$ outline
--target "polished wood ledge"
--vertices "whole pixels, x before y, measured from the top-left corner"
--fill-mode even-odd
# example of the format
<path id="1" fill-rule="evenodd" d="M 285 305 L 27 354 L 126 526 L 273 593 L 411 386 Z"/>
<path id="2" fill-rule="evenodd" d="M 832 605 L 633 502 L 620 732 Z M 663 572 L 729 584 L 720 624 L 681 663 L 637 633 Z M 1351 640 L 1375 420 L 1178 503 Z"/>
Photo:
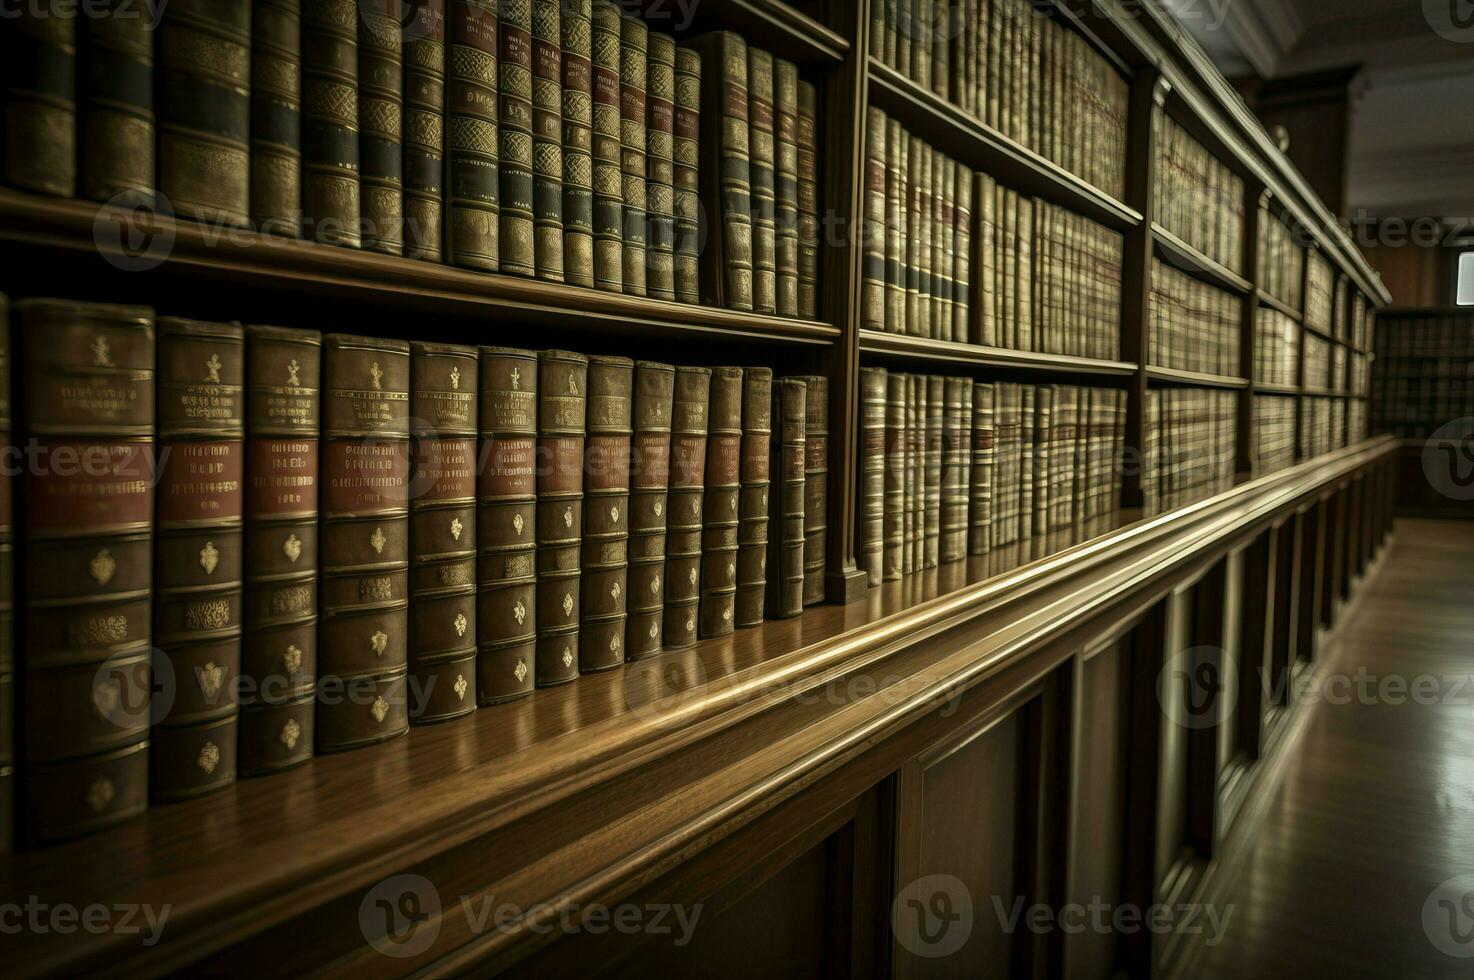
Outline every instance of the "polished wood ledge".
<path id="1" fill-rule="evenodd" d="M 1107 634 L 1278 523 L 1386 470 L 1398 444 L 1380 437 L 1257 480 L 1166 515 L 1132 522 L 1050 556 L 1006 570 L 1007 561 L 979 561 L 871 590 L 861 603 L 829 607 L 555 689 L 372 749 L 315 759 L 297 771 L 243 783 L 208 799 L 152 809 L 143 818 L 101 836 L 2 859 L 0 891 L 49 903 L 140 902 L 172 908 L 161 942 L 146 950 L 135 936 L 31 933 L 7 938 L 8 964 L 21 972 L 239 970 L 244 962 L 355 977 L 496 970 L 548 949 L 548 923 L 569 908 L 633 895 L 804 793 L 808 810 L 820 813 L 898 770 L 943 703 L 1000 703 L 1069 661 L 1087 637 Z M 432 943 L 412 957 L 387 958 L 365 943 L 358 919 L 366 888 L 402 871 L 424 875 L 445 895 L 512 904 L 522 915 L 477 933 L 448 896 Z M 1376 512 L 1365 507 L 1361 550 L 1369 549 Z"/>

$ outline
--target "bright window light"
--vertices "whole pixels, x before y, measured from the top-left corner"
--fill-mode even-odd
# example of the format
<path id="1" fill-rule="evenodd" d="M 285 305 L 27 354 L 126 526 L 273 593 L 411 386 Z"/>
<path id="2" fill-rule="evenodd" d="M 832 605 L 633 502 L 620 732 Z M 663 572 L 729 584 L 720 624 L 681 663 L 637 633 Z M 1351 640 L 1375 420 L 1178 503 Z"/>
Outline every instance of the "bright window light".
<path id="1" fill-rule="evenodd" d="M 1456 304 L 1462 306 L 1474 306 L 1474 251 L 1466 251 L 1459 255 L 1457 269 Z"/>

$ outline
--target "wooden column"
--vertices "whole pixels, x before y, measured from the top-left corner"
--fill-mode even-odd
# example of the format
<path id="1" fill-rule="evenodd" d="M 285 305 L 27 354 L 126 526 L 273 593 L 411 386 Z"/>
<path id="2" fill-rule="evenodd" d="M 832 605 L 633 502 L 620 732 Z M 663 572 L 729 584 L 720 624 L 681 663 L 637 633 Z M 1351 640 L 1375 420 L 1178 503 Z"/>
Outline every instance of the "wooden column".
<path id="1" fill-rule="evenodd" d="M 1319 610 L 1324 577 L 1325 518 L 1326 504 L 1323 499 L 1313 504 L 1301 514 L 1300 530 L 1301 542 L 1301 559 L 1299 563 L 1299 576 L 1301 580 L 1300 605 L 1297 622 L 1296 660 L 1310 662 L 1315 659 L 1318 647 L 1317 627 L 1319 623 Z"/>
<path id="2" fill-rule="evenodd" d="M 1266 529 L 1257 536 L 1244 554 L 1243 599 L 1241 606 L 1240 655 L 1237 677 L 1239 688 L 1237 707 L 1237 744 L 1251 761 L 1259 759 L 1263 751 L 1263 716 L 1266 705 L 1265 680 L 1272 668 L 1273 629 L 1276 615 L 1277 568 L 1276 535 L 1272 529 Z"/>

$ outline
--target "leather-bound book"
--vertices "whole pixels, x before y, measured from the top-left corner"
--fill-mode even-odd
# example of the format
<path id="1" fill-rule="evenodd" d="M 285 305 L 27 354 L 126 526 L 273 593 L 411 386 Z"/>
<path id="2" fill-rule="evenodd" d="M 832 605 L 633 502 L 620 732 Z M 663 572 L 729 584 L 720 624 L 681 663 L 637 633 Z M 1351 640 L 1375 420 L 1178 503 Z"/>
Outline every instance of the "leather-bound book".
<path id="1" fill-rule="evenodd" d="M 798 72 L 795 64 L 781 59 L 774 59 L 775 103 L 774 146 L 776 253 L 776 311 L 781 316 L 794 317 L 798 316 L 798 151 L 797 147 L 798 89 Z M 881 126 L 881 140 L 883 148 L 884 130 Z M 881 184 L 883 204 L 883 178 Z"/>
<path id="2" fill-rule="evenodd" d="M 403 248 L 405 256 L 434 262 L 441 260 L 444 231 L 445 109 L 446 101 L 446 0 L 425 0 L 413 6 L 412 15 L 402 28 L 403 84 Z"/>
<path id="3" fill-rule="evenodd" d="M 628 594 L 627 567 L 628 560 L 630 465 L 634 362 L 624 357 L 595 356 L 588 359 L 587 441 L 585 447 L 580 639 L 579 644 L 580 672 L 592 672 L 614 668 L 624 662 Z"/>
<path id="4" fill-rule="evenodd" d="M 533 110 L 532 101 L 533 77 L 532 0 L 500 0 L 499 11 L 498 115 L 500 192 L 500 272 L 529 276 L 535 275 Z"/>
<path id="5" fill-rule="evenodd" d="M 148 800 L 148 731 L 151 699 L 152 531 L 154 513 L 155 325 L 151 309 L 39 299 L 17 302 L 18 376 L 37 381 L 24 387 L 22 443 L 34 445 L 36 465 L 26 467 L 22 489 L 26 574 L 20 581 L 25 623 L 19 639 L 24 756 L 21 791 L 25 837 L 32 842 L 59 840 L 99 829 L 144 811 Z"/>
<path id="6" fill-rule="evenodd" d="M 4 61 L 3 80 L 3 174 L 4 182 L 28 191 L 70 197 L 76 194 L 76 94 L 77 18 L 56 16 L 42 7 L 22 6 L 0 23 L 0 60 Z"/>
<path id="7" fill-rule="evenodd" d="M 174 214 L 216 224 L 243 226 L 249 223 L 249 206 L 251 10 L 248 4 L 225 4 L 207 0 L 173 0 L 164 8 L 157 30 L 155 86 L 158 130 L 157 179 L 159 191 Z"/>
<path id="8" fill-rule="evenodd" d="M 802 379 L 806 385 L 805 473 L 804 544 L 804 606 L 822 602 L 825 595 L 825 558 L 827 529 L 828 429 L 828 379 L 822 376 L 807 376 Z"/>
<path id="9" fill-rule="evenodd" d="M 869 587 L 879 585 L 883 579 L 884 526 L 886 495 L 886 436 L 888 375 L 884 368 L 860 368 L 860 393 L 861 399 L 860 568 L 866 572 Z"/>
<path id="10" fill-rule="evenodd" d="M 921 403 L 918 387 L 919 377 L 915 375 L 904 375 L 904 424 L 902 432 L 902 475 L 903 493 L 902 521 L 903 525 L 901 571 L 903 576 L 912 574 L 920 569 L 917 560 L 917 544 L 919 540 L 916 521 L 917 516 L 918 460 L 918 438 L 921 428 L 917 413 Z"/>
<path id="11" fill-rule="evenodd" d="M 702 62 L 700 54 L 688 46 L 679 46 L 676 51 L 675 72 L 675 104 L 673 122 L 673 187 L 674 283 L 676 300 L 695 304 L 700 301 L 699 259 L 701 210 L 699 197 L 700 115 Z"/>
<path id="12" fill-rule="evenodd" d="M 648 29 L 643 21 L 632 17 L 621 17 L 620 91 L 621 95 L 621 163 L 623 214 L 622 231 L 622 287 L 625 294 L 647 295 L 646 251 L 648 246 L 647 215 L 646 106 Z"/>
<path id="13" fill-rule="evenodd" d="M 735 624 L 740 628 L 760 625 L 765 617 L 769 523 L 770 456 L 772 405 L 772 369 L 764 367 L 745 368 L 743 380 L 741 457 Z"/>
<path id="14" fill-rule="evenodd" d="M 448 32 L 449 42 L 446 97 L 447 260 L 455 265 L 495 272 L 500 268 L 499 210 L 500 192 L 498 109 L 498 22 L 496 0 L 448 0 Z"/>
<path id="15" fill-rule="evenodd" d="M 417 342 L 411 344 L 411 473 L 409 493 L 410 519 L 409 711 L 411 723 L 425 723 L 459 717 L 477 706 L 476 677 L 477 638 L 476 617 L 476 496 L 478 437 L 478 355 L 475 347 Z"/>
<path id="16" fill-rule="evenodd" d="M 700 176 L 701 198 L 716 211 L 705 244 L 705 259 L 701 264 L 701 298 L 704 303 L 739 310 L 753 310 L 753 218 L 748 139 L 748 54 L 744 39 L 730 31 L 703 35 L 689 44 L 702 61 L 700 131 L 702 163 Z"/>
<path id="17" fill-rule="evenodd" d="M 250 216 L 253 225 L 261 231 L 295 238 L 301 235 L 302 189 L 302 125 L 301 0 L 262 0 L 252 5 L 250 177 Z"/>
<path id="18" fill-rule="evenodd" d="M 796 617 L 803 612 L 804 566 L 804 549 L 806 385 L 800 378 L 784 378 L 773 383 L 772 436 L 772 459 L 776 461 L 777 491 L 769 494 L 770 529 L 769 534 L 767 617 L 771 619 Z"/>
<path id="19" fill-rule="evenodd" d="M 484 346 L 480 350 L 480 394 L 477 499 L 477 687 L 479 704 L 486 705 L 521 697 L 533 692 L 535 682 L 536 602 L 536 482 L 538 365 L 536 355 L 530 351 Z"/>
<path id="20" fill-rule="evenodd" d="M 672 36 L 652 31 L 648 37 L 647 108 L 646 123 L 647 175 L 647 293 L 654 298 L 675 299 L 674 240 L 674 135 L 676 46 Z"/>
<path id="21" fill-rule="evenodd" d="M 592 8 L 590 0 L 565 0 L 562 11 L 561 34 L 562 58 L 562 137 L 563 177 L 562 198 L 564 278 L 569 284 L 587 287 L 594 286 L 593 120 Z"/>
<path id="22" fill-rule="evenodd" d="M 353 0 L 302 0 L 302 104 L 303 178 L 302 191 L 303 235 L 317 241 L 349 247 L 361 246 L 360 161 L 358 95 L 357 6 Z"/>
<path id="23" fill-rule="evenodd" d="M 798 161 L 798 317 L 806 319 L 816 319 L 818 314 L 819 221 L 818 148 L 817 125 L 817 92 L 810 83 L 798 81 L 797 147 Z"/>
<path id="24" fill-rule="evenodd" d="M 538 354 L 537 515 L 537 612 L 536 683 L 541 688 L 575 680 L 579 673 L 580 573 L 583 505 L 588 361 L 584 355 L 551 349 Z"/>
<path id="25" fill-rule="evenodd" d="M 533 40 L 532 121 L 534 164 L 534 250 L 536 273 L 539 278 L 557 282 L 564 281 L 563 222 L 562 93 L 562 36 L 559 0 L 533 0 L 532 36 Z"/>
<path id="26" fill-rule="evenodd" d="M 676 367 L 673 395 L 670 449 L 670 470 L 666 525 L 665 598 L 662 632 L 664 649 L 683 649 L 696 643 L 702 544 L 704 490 L 711 369 L 702 367 Z"/>
<path id="27" fill-rule="evenodd" d="M 593 188 L 594 282 L 598 288 L 618 292 L 623 289 L 623 192 L 620 58 L 621 54 L 621 18 L 618 7 L 610 0 L 596 0 L 592 7 L 592 184 Z"/>
<path id="28" fill-rule="evenodd" d="M 634 432 L 631 446 L 627 591 L 626 660 L 638 660 L 661 652 L 664 602 L 664 581 L 675 369 L 670 365 L 640 360 L 636 363 L 633 406 Z"/>
<path id="29" fill-rule="evenodd" d="M 241 658 L 244 474 L 244 340 L 241 326 L 161 317 L 158 322 L 157 423 L 160 477 L 156 493 L 154 576 L 154 670 L 166 686 L 172 678 L 172 701 L 156 708 L 151 738 L 151 788 L 154 801 L 184 799 L 223 788 L 235 781 L 237 745 L 237 685 Z"/>
<path id="30" fill-rule="evenodd" d="M 952 341 L 965 342 L 969 339 L 971 299 L 972 206 L 975 177 L 974 171 L 959 162 L 956 166 L 955 196 L 952 203 L 954 219 L 953 312 Z"/>
<path id="31" fill-rule="evenodd" d="M 0 854 L 9 853 L 14 843 L 15 751 L 16 722 L 14 616 L 14 497 L 11 472 L 0 473 Z M 10 314 L 8 299 L 0 293 L 0 445 L 13 445 L 10 373 L 11 369 Z"/>
<path id="32" fill-rule="evenodd" d="M 944 396 L 942 436 L 941 517 L 939 548 L 939 562 L 945 563 L 964 559 L 968 552 L 967 544 L 971 464 L 972 381 L 967 378 L 948 377 L 944 379 Z"/>
<path id="33" fill-rule="evenodd" d="M 884 225 L 885 243 L 884 262 L 885 296 L 884 329 L 892 333 L 905 333 L 905 273 L 904 266 L 906 226 L 904 214 L 906 166 L 903 156 L 907 143 L 906 136 L 897 120 L 889 117 L 886 121 L 885 150 L 885 212 Z"/>
<path id="34" fill-rule="evenodd" d="M 861 300 L 863 328 L 883 331 L 886 322 L 885 295 L 885 231 L 884 222 L 886 117 L 880 109 L 872 106 L 869 110 L 866 131 L 865 182 Z"/>
<path id="35" fill-rule="evenodd" d="M 401 735 L 408 729 L 406 681 L 408 618 L 409 345 L 405 342 L 334 334 L 324 337 L 324 389 L 320 545 L 321 564 L 316 733 L 316 749 L 321 752 L 349 749 Z"/>
<path id="36" fill-rule="evenodd" d="M 884 475 L 883 548 L 882 581 L 898 581 L 903 575 L 905 536 L 905 456 L 907 421 L 907 375 L 891 372 L 886 376 L 886 391 L 884 425 Z"/>
<path id="37" fill-rule="evenodd" d="M 760 313 L 776 313 L 776 242 L 774 172 L 774 82 L 773 59 L 770 53 L 754 47 L 748 47 L 748 128 L 752 214 L 753 310 Z"/>
<path id="38" fill-rule="evenodd" d="M 397 18 L 400 6 L 398 0 L 357 0 L 358 73 L 359 89 L 358 104 L 361 183 L 362 248 L 399 256 L 403 250 L 403 164 L 402 155 L 403 83 L 401 26 Z"/>
<path id="39" fill-rule="evenodd" d="M 702 638 L 726 635 L 734 630 L 741 478 L 743 370 L 735 367 L 713 368 L 710 385 L 703 507 L 703 520 L 697 634 Z"/>
<path id="40" fill-rule="evenodd" d="M 109 0 L 91 15 L 78 19 L 84 30 L 82 61 L 84 68 L 81 97 L 81 196 L 131 207 L 153 203 L 155 143 L 153 99 L 153 35 L 151 21 L 122 0 Z"/>
<path id="41" fill-rule="evenodd" d="M 923 462 L 924 525 L 923 568 L 935 568 L 938 563 L 941 527 L 941 513 L 943 457 L 944 379 L 934 374 L 926 377 L 925 426 L 925 440 Z"/>
<path id="42" fill-rule="evenodd" d="M 319 332 L 268 326 L 246 327 L 244 598 L 238 760 L 239 776 L 262 774 L 299 764 L 312 756 L 314 736 L 314 699 L 317 661 L 319 461 L 321 414 L 321 337 Z"/>

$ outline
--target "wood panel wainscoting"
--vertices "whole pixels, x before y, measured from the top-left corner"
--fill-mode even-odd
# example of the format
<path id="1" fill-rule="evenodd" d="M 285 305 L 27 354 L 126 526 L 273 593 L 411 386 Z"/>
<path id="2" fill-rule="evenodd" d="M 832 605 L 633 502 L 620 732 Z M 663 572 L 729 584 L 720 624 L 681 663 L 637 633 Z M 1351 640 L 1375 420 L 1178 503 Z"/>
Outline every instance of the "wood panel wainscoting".
<path id="1" fill-rule="evenodd" d="M 804 631 L 779 647 L 769 626 L 523 702 L 474 726 L 438 726 L 376 758 L 329 756 L 270 782 L 243 782 L 207 807 L 161 808 L 118 830 L 105 857 L 85 841 L 11 858 L 1 888 L 47 904 L 131 901 L 171 909 L 160 942 L 145 948 L 136 936 L 27 932 L 6 943 L 25 971 L 239 972 L 244 965 L 358 978 L 412 974 L 674 975 L 935 976 L 1152 976 L 1170 969 L 1180 950 L 1178 933 L 1050 928 L 1052 909 L 1182 906 L 1209 886 L 1227 851 L 1246 836 L 1300 721 L 1285 686 L 1316 668 L 1318 647 L 1381 554 L 1390 534 L 1399 444 L 1386 436 L 1343 449 L 1158 518 L 1138 520 L 1056 555 L 974 581 L 874 590 L 869 600 L 770 627 Z"/>

